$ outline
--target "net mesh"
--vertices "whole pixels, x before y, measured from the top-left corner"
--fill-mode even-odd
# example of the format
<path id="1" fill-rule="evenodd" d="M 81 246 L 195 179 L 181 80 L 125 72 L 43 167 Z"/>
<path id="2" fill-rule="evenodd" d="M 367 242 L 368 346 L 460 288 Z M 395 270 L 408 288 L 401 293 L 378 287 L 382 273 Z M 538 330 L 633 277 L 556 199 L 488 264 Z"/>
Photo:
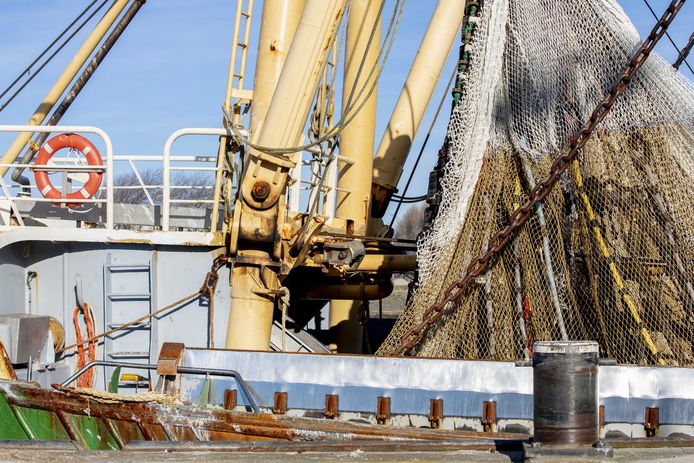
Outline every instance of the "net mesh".
<path id="1" fill-rule="evenodd" d="M 692 366 L 694 334 L 694 182 L 693 155 L 694 87 L 658 55 L 651 56 L 559 183 L 494 264 L 429 330 L 411 353 L 423 356 L 512 360 L 527 357 L 533 340 L 598 340 L 602 353 L 623 363 Z M 424 311 L 442 298 L 443 290 L 461 277 L 470 261 L 485 250 L 490 236 L 508 224 L 508 218 L 534 185 L 546 176 L 553 160 L 621 74 L 641 39 L 615 0 L 486 0 L 479 17 L 461 102 L 453 112 L 449 125 L 449 160 L 443 177 L 441 206 L 433 225 L 418 242 L 419 284 L 379 354 L 394 353 L 405 333 L 422 320 Z"/>

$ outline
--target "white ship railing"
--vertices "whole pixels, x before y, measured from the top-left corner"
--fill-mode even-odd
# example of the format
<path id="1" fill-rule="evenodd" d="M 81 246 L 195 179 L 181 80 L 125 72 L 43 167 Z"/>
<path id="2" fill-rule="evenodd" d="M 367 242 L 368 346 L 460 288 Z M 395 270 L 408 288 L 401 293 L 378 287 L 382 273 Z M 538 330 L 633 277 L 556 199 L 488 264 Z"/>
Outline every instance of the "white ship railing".
<path id="1" fill-rule="evenodd" d="M 91 126 L 43 126 L 21 125 L 0 125 L 0 132 L 21 132 L 44 133 L 64 132 L 77 133 L 91 133 L 97 135 L 103 140 L 106 151 L 105 161 L 106 165 L 106 229 L 113 229 L 113 146 L 110 138 L 105 131 L 99 128 Z M 14 202 L 21 199 L 12 197 L 4 180 L 0 176 L 0 180 L 5 197 L 9 200 L 10 206 L 16 215 L 17 220 L 20 225 L 24 225 L 22 219 Z M 105 202 L 102 200 L 92 198 L 87 200 L 70 200 L 70 202 Z M 19 167 L 24 166 L 17 164 L 0 164 L 0 167 Z M 54 202 L 56 201 L 44 198 L 32 198 L 32 200 L 45 200 L 48 202 Z M 95 171 L 94 166 L 89 166 L 88 170 Z"/>
<path id="2" fill-rule="evenodd" d="M 171 167 L 171 150 L 175 141 L 184 136 L 192 135 L 213 136 L 223 136 L 232 137 L 233 133 L 230 129 L 220 128 L 183 128 L 172 133 L 167 140 L 164 147 L 163 162 L 163 186 L 162 209 L 162 231 L 168 231 L 170 227 L 170 208 L 172 203 L 190 202 L 193 200 L 172 200 L 170 195 L 171 171 L 175 169 Z M 218 170 L 216 166 L 207 168 L 199 168 L 207 171 L 214 172 Z M 213 200 L 205 200 L 211 204 Z"/>
<path id="3" fill-rule="evenodd" d="M 333 161 L 325 168 L 325 159 L 320 159 L 317 155 L 321 152 L 317 146 L 307 151 L 302 152 L 299 160 L 290 173 L 288 189 L 288 211 L 293 212 L 301 212 L 303 199 L 307 202 L 305 208 L 309 213 L 314 202 L 319 201 L 316 213 L 324 216 L 329 219 L 335 217 L 336 197 L 338 192 L 349 194 L 350 190 L 337 187 L 339 164 L 353 165 L 355 160 L 335 154 Z M 302 198 L 302 191 L 309 191 L 308 198 Z M 306 170 L 310 176 L 308 180 L 303 178 Z M 320 175 L 324 175 L 322 182 Z"/>
<path id="4" fill-rule="evenodd" d="M 104 130 L 91 126 L 50 126 L 0 125 L 0 132 L 84 133 L 97 135 L 102 139 L 105 147 L 104 166 L 63 165 L 75 159 L 53 156 L 51 165 L 40 167 L 44 171 L 55 172 L 105 172 L 106 184 L 94 198 L 84 199 L 69 199 L 70 203 L 105 204 L 106 211 L 103 224 L 106 229 L 113 229 L 115 225 L 128 225 L 115 222 L 114 193 L 118 190 L 142 190 L 147 206 L 153 207 L 158 206 L 152 192 L 161 190 L 161 224 L 156 224 L 158 218 L 151 220 L 155 227 L 159 225 L 162 231 L 170 231 L 172 227 L 171 218 L 172 207 L 185 204 L 193 206 L 213 203 L 212 195 L 208 198 L 191 197 L 181 199 L 171 195 L 173 190 L 201 188 L 213 191 L 214 181 L 207 185 L 172 185 L 172 173 L 179 171 L 217 173 L 216 156 L 185 155 L 172 155 L 173 146 L 177 140 L 185 136 L 232 136 L 231 130 L 223 128 L 183 128 L 171 134 L 166 141 L 162 155 L 114 155 L 111 139 Z M 334 216 L 337 192 L 349 193 L 349 190 L 337 188 L 338 164 L 352 164 L 353 160 L 336 155 L 321 182 L 315 172 L 321 170 L 316 152 L 302 152 L 289 178 L 288 210 L 292 212 L 307 211 L 319 195 L 319 209 L 315 212 L 330 218 Z M 19 207 L 18 202 L 55 203 L 63 200 L 42 198 L 35 185 L 9 184 L 0 176 L 0 199 L 6 199 L 18 226 L 26 226 Z M 162 170 L 162 184 L 148 184 L 140 166 L 144 163 L 152 163 Z M 127 164 L 127 171 L 119 174 L 133 173 L 135 184 L 114 186 L 115 165 L 119 166 Z M 35 164 L 0 164 L 0 167 L 33 169 Z M 30 190 L 34 195 L 11 194 L 17 189 L 21 191 Z"/>

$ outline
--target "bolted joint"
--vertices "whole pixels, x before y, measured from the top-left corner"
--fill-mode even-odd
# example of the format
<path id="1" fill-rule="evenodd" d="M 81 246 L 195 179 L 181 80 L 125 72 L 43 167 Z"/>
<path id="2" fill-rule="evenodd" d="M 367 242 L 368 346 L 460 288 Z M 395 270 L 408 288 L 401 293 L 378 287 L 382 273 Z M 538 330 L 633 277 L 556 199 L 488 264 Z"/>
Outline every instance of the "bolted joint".
<path id="1" fill-rule="evenodd" d="M 263 180 L 259 180 L 254 183 L 252 187 L 251 194 L 252 197 L 255 201 L 262 202 L 269 196 L 271 189 L 270 184 Z"/>

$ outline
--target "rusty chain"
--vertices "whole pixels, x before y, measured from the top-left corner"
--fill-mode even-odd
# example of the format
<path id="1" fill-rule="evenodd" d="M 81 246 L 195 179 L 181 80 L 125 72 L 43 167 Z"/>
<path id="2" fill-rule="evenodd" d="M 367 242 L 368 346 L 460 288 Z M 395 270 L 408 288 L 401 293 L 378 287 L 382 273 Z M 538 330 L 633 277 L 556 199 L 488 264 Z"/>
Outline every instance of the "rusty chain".
<path id="1" fill-rule="evenodd" d="M 694 32 L 690 36 L 688 43 L 680 52 L 676 60 L 672 65 L 677 71 L 684 61 L 685 62 L 691 50 L 694 46 Z"/>
<path id="2" fill-rule="evenodd" d="M 442 300 L 428 308 L 424 313 L 421 322 L 405 333 L 393 355 L 403 355 L 412 349 L 420 342 L 426 331 L 444 315 L 448 306 L 459 299 L 473 280 L 489 270 L 492 262 L 504 249 L 516 231 L 528 220 L 537 204 L 543 202 L 559 179 L 590 138 L 596 127 L 609 113 L 617 97 L 625 92 L 638 69 L 642 66 L 677 14 L 687 0 L 672 0 L 668 7 L 645 40 L 634 54 L 621 76 L 600 102 L 580 131 L 570 139 L 568 144 L 552 164 L 548 177 L 537 184 L 531 191 L 526 202 L 513 212 L 509 218 L 509 224 L 490 239 L 486 252 L 472 261 L 467 268 L 464 276 L 452 284 L 444 291 Z"/>
<path id="3" fill-rule="evenodd" d="M 224 254 L 221 254 L 214 259 L 210 271 L 206 275 L 201 288 L 199 291 L 200 299 L 208 302 L 208 348 L 215 348 L 214 335 L 214 320 L 215 316 L 214 295 L 219 278 L 218 274 L 218 270 L 222 267 L 228 264 L 229 260 L 228 256 Z"/>

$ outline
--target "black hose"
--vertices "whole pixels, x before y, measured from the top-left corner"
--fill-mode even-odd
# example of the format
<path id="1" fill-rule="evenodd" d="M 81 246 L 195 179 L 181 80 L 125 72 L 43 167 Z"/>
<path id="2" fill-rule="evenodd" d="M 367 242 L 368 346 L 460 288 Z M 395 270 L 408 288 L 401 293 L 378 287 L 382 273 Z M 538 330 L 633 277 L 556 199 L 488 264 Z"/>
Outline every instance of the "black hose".
<path id="1" fill-rule="evenodd" d="M 417 157 L 408 177 L 402 196 L 404 198 L 410 185 L 425 149 L 430 138 L 431 133 L 440 113 L 442 107 L 455 76 L 458 72 L 454 72 L 449 80 L 445 91 L 437 109 L 428 131 Z M 389 227 L 392 228 L 398 213 L 402 204 L 407 202 L 400 201 L 398 204 L 390 222 Z"/>

